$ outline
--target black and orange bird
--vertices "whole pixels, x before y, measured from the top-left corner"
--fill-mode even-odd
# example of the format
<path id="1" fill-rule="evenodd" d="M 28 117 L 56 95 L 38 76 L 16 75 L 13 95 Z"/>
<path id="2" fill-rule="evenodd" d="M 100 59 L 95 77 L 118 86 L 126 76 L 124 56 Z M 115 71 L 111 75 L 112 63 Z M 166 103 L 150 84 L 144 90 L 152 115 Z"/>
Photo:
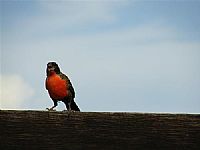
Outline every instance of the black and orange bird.
<path id="1" fill-rule="evenodd" d="M 45 84 L 48 91 L 49 95 L 53 101 L 54 105 L 50 108 L 46 108 L 51 111 L 52 110 L 58 105 L 58 101 L 62 101 L 65 104 L 68 111 L 80 111 L 79 107 L 77 105 L 74 100 L 75 96 L 75 92 L 73 87 L 72 84 L 67 76 L 61 72 L 59 67 L 57 63 L 55 62 L 49 62 L 47 65 L 46 73 L 47 75 Z"/>

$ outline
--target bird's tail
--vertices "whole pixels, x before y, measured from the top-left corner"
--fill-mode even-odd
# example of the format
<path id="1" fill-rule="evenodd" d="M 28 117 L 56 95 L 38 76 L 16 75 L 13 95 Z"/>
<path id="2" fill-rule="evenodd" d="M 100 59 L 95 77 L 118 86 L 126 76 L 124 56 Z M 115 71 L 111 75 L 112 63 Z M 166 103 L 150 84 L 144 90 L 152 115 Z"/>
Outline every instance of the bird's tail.
<path id="1" fill-rule="evenodd" d="M 80 111 L 79 107 L 77 105 L 74 100 L 75 99 L 71 99 L 71 101 L 68 99 L 63 99 L 65 100 L 61 100 L 65 103 L 67 110 L 71 110 L 70 109 L 73 111 Z"/>
<path id="2" fill-rule="evenodd" d="M 74 100 L 72 101 L 71 102 L 71 110 L 78 111 L 80 111 L 79 107 L 77 105 Z"/>

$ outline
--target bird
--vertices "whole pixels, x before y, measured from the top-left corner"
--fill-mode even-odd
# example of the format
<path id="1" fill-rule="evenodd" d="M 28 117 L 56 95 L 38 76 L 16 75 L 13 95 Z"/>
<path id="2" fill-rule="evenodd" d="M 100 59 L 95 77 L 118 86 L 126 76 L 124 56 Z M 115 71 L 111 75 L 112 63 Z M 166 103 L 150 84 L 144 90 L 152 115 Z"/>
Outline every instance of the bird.
<path id="1" fill-rule="evenodd" d="M 77 105 L 74 100 L 75 96 L 75 91 L 70 80 L 66 75 L 61 72 L 59 67 L 57 63 L 55 62 L 48 62 L 47 65 L 46 72 L 47 78 L 46 76 L 45 84 L 46 90 L 48 90 L 49 95 L 52 100 L 54 105 L 50 108 L 46 108 L 48 109 L 46 110 L 53 111 L 56 106 L 58 105 L 58 101 L 62 101 L 65 105 L 67 109 L 67 111 L 71 112 L 72 111 L 80 111 L 79 107 Z"/>

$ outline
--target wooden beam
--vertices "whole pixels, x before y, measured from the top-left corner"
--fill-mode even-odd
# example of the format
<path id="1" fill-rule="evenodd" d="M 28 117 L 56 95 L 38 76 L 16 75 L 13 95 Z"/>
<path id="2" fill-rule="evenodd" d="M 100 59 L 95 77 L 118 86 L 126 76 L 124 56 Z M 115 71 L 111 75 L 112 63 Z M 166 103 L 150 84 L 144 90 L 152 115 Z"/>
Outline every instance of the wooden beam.
<path id="1" fill-rule="evenodd" d="M 69 114 L 66 112 L 31 111 L 30 111 L 0 110 L 0 150 L 9 149 L 27 149 L 25 150 L 34 149 L 67 149 L 71 150 L 82 149 L 92 150 L 119 149 L 125 150 L 129 149 L 134 150 L 140 149 L 141 150 L 157 150 L 155 149 L 164 150 L 166 149 L 171 150 L 200 150 L 200 114 L 167 114 L 145 113 L 124 113 L 80 112 L 73 112 Z"/>

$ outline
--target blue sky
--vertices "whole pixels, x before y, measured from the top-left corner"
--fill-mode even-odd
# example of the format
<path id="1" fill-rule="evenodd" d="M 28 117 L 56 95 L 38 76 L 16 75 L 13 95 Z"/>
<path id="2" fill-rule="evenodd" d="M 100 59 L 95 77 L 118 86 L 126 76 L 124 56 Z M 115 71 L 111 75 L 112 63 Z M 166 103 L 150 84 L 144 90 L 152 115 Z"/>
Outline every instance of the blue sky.
<path id="1" fill-rule="evenodd" d="M 0 105 L 1 109 L 32 109 L 43 110 L 53 104 L 44 87 L 46 65 L 48 61 L 55 61 L 59 64 L 62 71 L 69 76 L 74 86 L 76 93 L 76 100 L 82 111 L 117 111 L 140 112 L 171 112 L 200 113 L 200 68 L 200 1 L 129 1 L 123 0 L 102 1 L 98 0 L 90 1 L 42 1 L 38 0 L 34 1 L 7 1 L 0 1 L 1 9 L 1 82 L 1 90 Z M 64 110 L 64 105 L 60 102 L 57 110 Z"/>

